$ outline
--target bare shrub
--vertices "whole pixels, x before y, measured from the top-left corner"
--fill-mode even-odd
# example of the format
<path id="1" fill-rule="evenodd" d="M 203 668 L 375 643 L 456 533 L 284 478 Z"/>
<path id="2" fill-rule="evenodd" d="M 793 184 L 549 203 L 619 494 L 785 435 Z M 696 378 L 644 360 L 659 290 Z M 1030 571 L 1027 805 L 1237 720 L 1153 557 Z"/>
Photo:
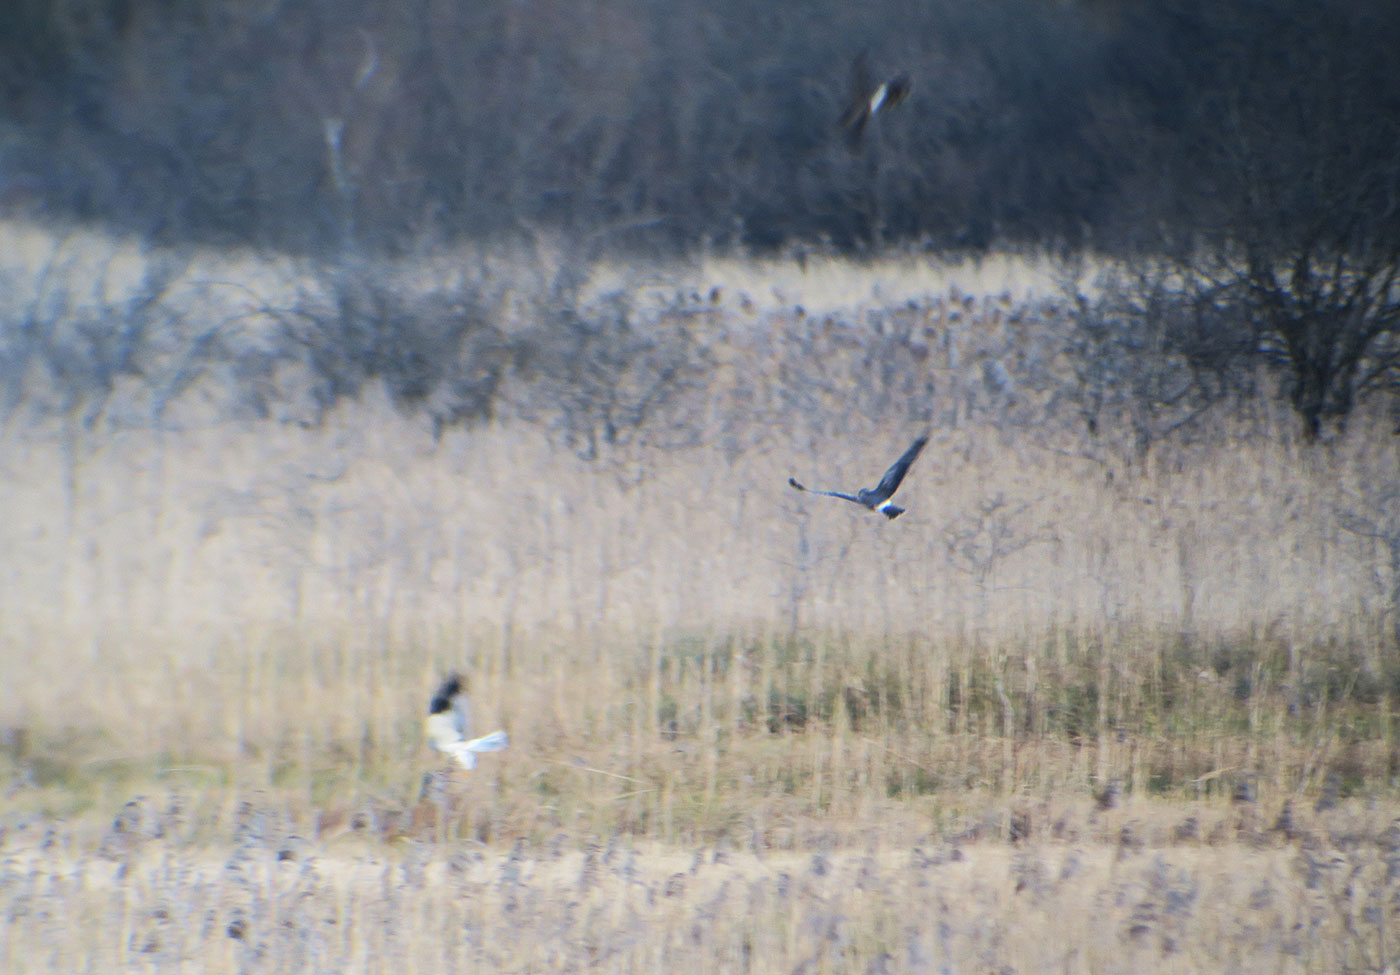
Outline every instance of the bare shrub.
<path id="1" fill-rule="evenodd" d="M 1060 391 L 1072 401 L 1092 437 L 1122 429 L 1130 435 L 1132 451 L 1140 459 L 1158 442 L 1190 429 L 1213 407 L 1228 400 L 1238 402 L 1251 387 L 1253 350 L 1242 328 L 1243 312 L 1215 300 L 1207 290 L 1189 290 L 1180 271 L 1160 263 L 1143 261 L 1131 266 L 1106 268 L 1097 275 L 1092 298 L 1076 285 L 1067 304 L 1069 328 L 1064 345 L 1075 380 Z"/>
<path id="2" fill-rule="evenodd" d="M 668 317 L 648 324 L 635 323 L 620 297 L 601 310 L 581 315 L 569 307 L 561 310 L 557 321 L 537 330 L 529 337 L 521 372 L 527 386 L 520 392 L 518 407 L 524 416 L 558 433 L 566 446 L 584 460 L 594 460 L 611 451 L 646 446 L 667 450 L 698 445 L 706 415 L 701 407 L 712 360 L 682 319 Z"/>
<path id="3" fill-rule="evenodd" d="M 291 307 L 264 309 L 280 324 L 280 345 L 275 351 L 276 357 L 290 357 L 305 368 L 310 378 L 310 395 L 320 416 L 344 399 L 356 397 L 373 380 L 381 383 L 392 401 L 403 409 L 425 411 L 439 433 L 443 427 L 488 418 L 495 408 L 497 393 L 514 359 L 516 349 L 499 330 L 490 325 L 471 293 L 443 292 L 414 293 L 378 264 L 348 260 L 314 269 Z"/>
<path id="4" fill-rule="evenodd" d="M 198 374 L 198 362 L 210 352 L 208 334 L 186 336 L 183 318 L 168 300 L 170 289 L 186 270 L 186 260 L 169 253 L 142 260 L 139 280 L 109 287 L 108 274 L 117 262 L 117 255 L 108 256 L 91 279 L 93 268 L 87 262 L 67 256 L 60 241 L 32 282 L 11 280 L 7 289 L 11 294 L 29 293 L 28 299 L 0 308 L 0 378 L 5 379 L 0 407 L 6 420 L 22 405 L 35 418 L 65 418 L 91 429 L 104 415 L 124 380 L 132 379 L 149 393 L 151 420 L 159 417 L 168 403 L 189 388 Z M 134 404 L 118 403 L 123 413 L 131 413 Z"/>
<path id="5" fill-rule="evenodd" d="M 1009 557 L 1033 545 L 1053 541 L 1056 537 L 1050 524 L 1027 525 L 1028 516 L 1032 514 L 1036 502 L 1011 503 L 1000 493 L 983 498 L 975 513 L 966 513 L 945 527 L 944 540 L 950 564 L 958 571 L 966 574 L 973 580 L 978 597 L 978 617 L 985 622 L 990 611 L 991 581 L 997 569 Z"/>

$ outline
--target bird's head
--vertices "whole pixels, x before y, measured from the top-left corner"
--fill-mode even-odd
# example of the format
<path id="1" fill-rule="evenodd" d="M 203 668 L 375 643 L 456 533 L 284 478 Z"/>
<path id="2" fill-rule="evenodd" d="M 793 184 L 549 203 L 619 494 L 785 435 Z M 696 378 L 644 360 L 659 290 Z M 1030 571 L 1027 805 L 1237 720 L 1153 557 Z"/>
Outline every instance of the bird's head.
<path id="1" fill-rule="evenodd" d="M 455 673 L 451 673 L 444 680 L 430 701 L 430 714 L 438 714 L 453 709 L 453 699 L 460 693 L 464 692 L 466 688 L 465 678 Z"/>

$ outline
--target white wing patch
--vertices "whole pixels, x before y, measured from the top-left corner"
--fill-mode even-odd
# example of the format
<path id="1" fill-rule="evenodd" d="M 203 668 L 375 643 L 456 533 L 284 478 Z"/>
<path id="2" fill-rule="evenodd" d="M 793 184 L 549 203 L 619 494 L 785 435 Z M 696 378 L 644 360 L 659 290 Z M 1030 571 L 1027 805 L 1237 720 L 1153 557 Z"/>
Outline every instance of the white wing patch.
<path id="1" fill-rule="evenodd" d="M 888 94 L 888 83 L 882 83 L 871 97 L 869 105 L 869 114 L 873 117 L 879 110 L 883 104 Z"/>

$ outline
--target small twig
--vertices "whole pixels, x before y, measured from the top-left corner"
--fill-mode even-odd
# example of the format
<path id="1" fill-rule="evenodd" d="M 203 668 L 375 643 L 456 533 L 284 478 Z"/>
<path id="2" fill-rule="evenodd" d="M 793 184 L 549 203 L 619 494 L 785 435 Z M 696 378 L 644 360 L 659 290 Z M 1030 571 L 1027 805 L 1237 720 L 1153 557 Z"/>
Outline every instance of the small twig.
<path id="1" fill-rule="evenodd" d="M 574 763 L 557 760 L 544 760 L 551 764 L 555 764 L 567 768 L 595 773 L 609 776 L 631 782 L 640 782 L 643 780 L 618 773 Z"/>
<path id="2" fill-rule="evenodd" d="M 1191 780 L 1191 785 L 1200 785 L 1213 780 L 1228 772 L 1235 770 L 1237 766 L 1227 766 L 1211 771 Z"/>
<path id="3" fill-rule="evenodd" d="M 894 756 L 899 759 L 925 771 L 931 772 L 935 771 L 930 766 L 911 757 L 896 749 L 873 738 L 862 736 L 862 740 L 871 745 Z"/>

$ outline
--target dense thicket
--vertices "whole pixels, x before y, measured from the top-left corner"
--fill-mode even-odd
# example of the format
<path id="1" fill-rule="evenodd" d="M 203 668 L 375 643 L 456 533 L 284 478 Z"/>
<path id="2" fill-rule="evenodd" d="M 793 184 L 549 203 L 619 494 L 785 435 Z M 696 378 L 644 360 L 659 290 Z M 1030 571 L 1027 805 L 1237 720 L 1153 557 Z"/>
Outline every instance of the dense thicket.
<path id="1" fill-rule="evenodd" d="M 221 4 L 189 0 L 14 0 L 0 7 L 0 198 L 9 206 L 100 219 L 167 241 L 201 239 L 307 250 L 347 243 L 398 250 L 443 237 L 501 234 L 546 224 L 612 247 L 688 246 L 706 240 L 764 246 L 826 238 L 841 248 L 917 239 L 941 247 L 1090 242 L 1099 246 L 1160 245 L 1160 235 L 1223 229 L 1302 235 L 1340 205 L 1376 216 L 1360 233 L 1400 235 L 1395 203 L 1400 194 L 1400 9 L 1390 0 L 1244 0 L 1049 3 L 1045 0 L 755 3 L 750 0 L 679 4 L 665 0 L 303 0 L 297 3 Z M 908 71 L 915 95 L 873 126 L 862 152 L 850 152 L 836 131 L 854 57 L 865 49 L 875 72 Z"/>

